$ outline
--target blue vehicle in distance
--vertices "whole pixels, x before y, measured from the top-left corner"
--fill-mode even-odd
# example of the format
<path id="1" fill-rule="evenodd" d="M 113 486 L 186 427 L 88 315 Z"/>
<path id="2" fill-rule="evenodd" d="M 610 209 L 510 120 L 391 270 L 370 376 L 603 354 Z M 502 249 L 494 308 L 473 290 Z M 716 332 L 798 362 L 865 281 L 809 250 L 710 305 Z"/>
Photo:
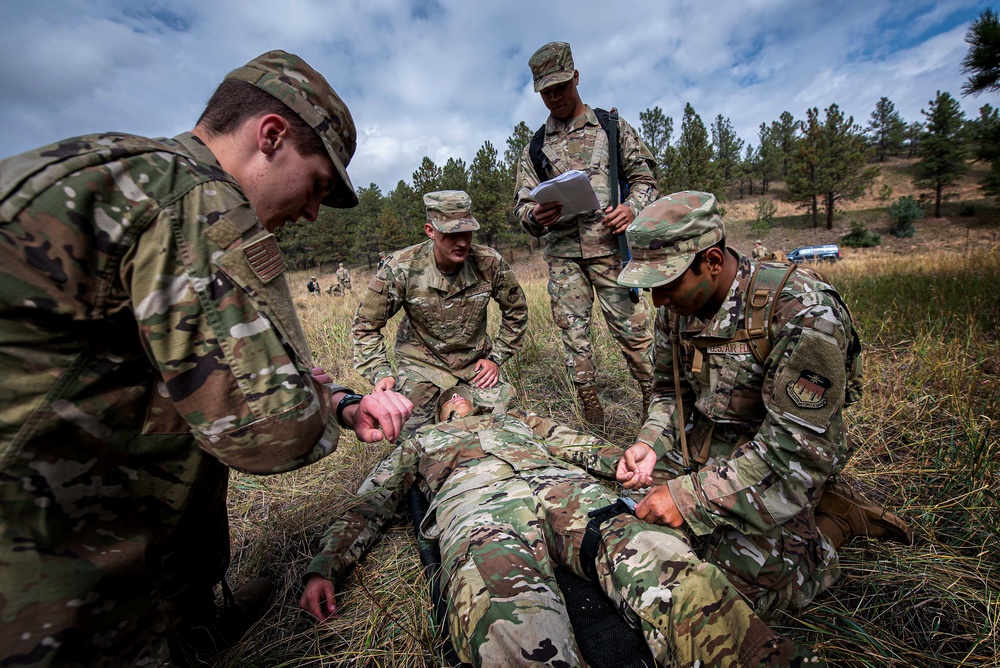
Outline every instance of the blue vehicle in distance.
<path id="1" fill-rule="evenodd" d="M 836 262 L 843 258 L 838 245 L 834 244 L 825 244 L 821 245 L 808 246 L 796 248 L 787 254 L 789 260 L 796 263 L 825 261 L 830 262 Z"/>

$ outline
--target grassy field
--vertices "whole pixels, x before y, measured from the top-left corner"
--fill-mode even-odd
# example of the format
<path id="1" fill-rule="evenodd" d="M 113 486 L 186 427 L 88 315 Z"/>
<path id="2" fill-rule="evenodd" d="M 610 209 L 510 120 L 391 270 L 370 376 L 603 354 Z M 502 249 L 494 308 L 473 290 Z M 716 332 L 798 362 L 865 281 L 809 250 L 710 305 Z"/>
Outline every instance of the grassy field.
<path id="1" fill-rule="evenodd" d="M 843 578 L 807 610 L 780 616 L 771 625 L 818 651 L 835 667 L 1000 666 L 1000 423 L 1000 256 L 992 207 L 980 202 L 981 220 L 953 222 L 949 233 L 933 229 L 934 220 L 921 221 L 912 247 L 848 253 L 843 263 L 821 267 L 846 296 L 864 340 L 865 398 L 847 412 L 857 452 L 844 473 L 855 486 L 899 512 L 912 526 L 919 542 L 913 547 L 857 539 L 842 549 Z M 404 516 L 339 588 L 340 618 L 319 626 L 297 608 L 301 579 L 331 513 L 338 510 L 389 448 L 387 444 L 366 445 L 346 436 L 334 456 L 304 471 L 264 478 L 233 474 L 230 497 L 234 560 L 230 575 L 233 586 L 264 571 L 281 584 L 276 605 L 239 646 L 223 658 L 223 666 L 439 666 L 440 643 L 430 625 L 430 607 L 408 518 Z M 562 365 L 559 338 L 549 313 L 544 264 L 539 257 L 515 264 L 529 300 L 530 324 L 523 351 L 504 368 L 523 407 L 586 430 Z M 342 382 L 360 390 L 369 387 L 352 369 L 349 324 L 368 276 L 356 271 L 353 294 L 344 299 L 306 296 L 306 275 L 293 276 L 297 305 L 317 362 Z M 598 433 L 625 447 L 639 426 L 639 395 L 599 316 L 593 333 L 600 371 L 599 388 L 610 422 Z M 746 251 L 749 237 L 737 223 L 729 227 L 736 246 Z M 775 234 L 796 236 L 795 225 Z"/>

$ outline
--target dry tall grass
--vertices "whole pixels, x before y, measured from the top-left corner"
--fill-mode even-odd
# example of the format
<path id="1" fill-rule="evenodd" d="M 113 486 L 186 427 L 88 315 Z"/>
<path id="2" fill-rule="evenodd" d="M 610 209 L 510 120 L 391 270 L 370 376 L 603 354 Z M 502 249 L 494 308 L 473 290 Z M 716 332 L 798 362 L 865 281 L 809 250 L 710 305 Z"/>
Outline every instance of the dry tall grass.
<path id="1" fill-rule="evenodd" d="M 985 252 L 871 256 L 858 254 L 824 270 L 845 294 L 865 339 L 865 397 L 849 414 L 857 451 L 845 474 L 856 485 L 903 514 L 921 541 L 913 547 L 857 539 L 842 550 L 843 579 L 806 611 L 779 617 L 773 626 L 821 652 L 835 667 L 998 666 L 1000 614 L 1000 508 L 1000 430 L 994 425 L 1000 413 L 1000 357 L 997 334 L 1000 323 L 1000 254 Z M 223 665 L 298 666 L 439 666 L 440 646 L 430 625 L 430 608 L 409 523 L 405 516 L 339 588 L 340 618 L 319 627 L 297 608 L 301 578 L 330 515 L 342 506 L 390 446 L 361 444 L 346 436 L 334 456 L 306 470 L 268 478 L 233 475 L 230 497 L 234 546 L 233 585 L 264 571 L 281 583 L 277 605 L 237 648 L 223 658 Z M 523 351 L 505 369 L 524 407 L 585 429 L 562 365 L 559 337 L 551 321 L 540 259 L 517 268 L 529 299 L 530 325 Z M 299 276 L 297 304 L 318 363 L 358 390 L 368 387 L 352 370 L 349 327 L 360 291 L 345 299 L 305 296 L 305 276 Z M 625 446 L 638 427 L 639 395 L 598 316 L 593 334 L 601 375 L 599 387 L 610 421 L 603 435 Z M 358 274 L 355 285 L 364 286 L 367 278 Z"/>

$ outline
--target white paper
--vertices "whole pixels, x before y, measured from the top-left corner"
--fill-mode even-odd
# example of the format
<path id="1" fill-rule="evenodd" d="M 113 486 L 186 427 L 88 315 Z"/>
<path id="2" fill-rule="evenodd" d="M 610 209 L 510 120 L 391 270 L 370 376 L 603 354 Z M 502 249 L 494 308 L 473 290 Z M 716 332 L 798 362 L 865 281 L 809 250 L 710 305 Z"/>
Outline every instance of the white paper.
<path id="1" fill-rule="evenodd" d="M 563 204 L 561 216 L 570 216 L 599 209 L 600 205 L 597 195 L 585 173 L 578 170 L 568 170 L 550 180 L 544 182 L 535 187 L 531 192 L 532 198 L 539 203 L 544 203 L 557 201 Z"/>

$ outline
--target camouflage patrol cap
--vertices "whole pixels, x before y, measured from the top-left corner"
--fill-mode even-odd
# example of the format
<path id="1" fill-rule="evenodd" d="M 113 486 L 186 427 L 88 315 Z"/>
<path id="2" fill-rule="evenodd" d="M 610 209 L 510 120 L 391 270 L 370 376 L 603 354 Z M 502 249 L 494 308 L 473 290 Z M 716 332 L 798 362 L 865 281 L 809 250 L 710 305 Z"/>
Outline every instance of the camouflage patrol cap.
<path id="1" fill-rule="evenodd" d="M 323 205 L 339 208 L 348 208 L 358 205 L 358 198 L 347 172 L 347 167 L 356 150 L 357 138 L 356 127 L 348 107 L 323 77 L 298 56 L 279 50 L 262 54 L 245 65 L 230 72 L 224 79 L 245 81 L 269 93 L 286 105 L 319 135 L 340 178 L 331 193 L 324 198 Z"/>
<path id="2" fill-rule="evenodd" d="M 452 400 L 453 395 L 459 394 L 472 408 L 469 414 L 475 413 L 477 409 L 475 405 L 473 395 L 470 389 L 466 386 L 460 385 L 454 387 L 442 390 L 437 402 L 435 413 L 438 421 L 447 421 L 451 417 L 448 415 L 442 415 L 442 409 L 446 404 Z"/>
<path id="3" fill-rule="evenodd" d="M 426 193 L 423 198 L 427 215 L 427 221 L 438 231 L 449 234 L 478 230 L 480 226 L 477 220 L 473 217 L 471 210 L 471 199 L 466 192 L 457 190 L 448 190 Z"/>
<path id="4" fill-rule="evenodd" d="M 550 86 L 561 83 L 572 79 L 575 71 L 570 45 L 564 42 L 551 42 L 538 49 L 531 57 L 528 63 L 533 75 L 534 83 L 534 91 L 538 92 Z"/>
<path id="5" fill-rule="evenodd" d="M 725 236 L 724 224 L 714 195 L 705 192 L 685 191 L 660 198 L 642 210 L 625 232 L 632 258 L 618 277 L 618 283 L 623 286 L 649 288 L 663 285 L 677 279 L 692 264 L 695 254 L 716 244 Z"/>

